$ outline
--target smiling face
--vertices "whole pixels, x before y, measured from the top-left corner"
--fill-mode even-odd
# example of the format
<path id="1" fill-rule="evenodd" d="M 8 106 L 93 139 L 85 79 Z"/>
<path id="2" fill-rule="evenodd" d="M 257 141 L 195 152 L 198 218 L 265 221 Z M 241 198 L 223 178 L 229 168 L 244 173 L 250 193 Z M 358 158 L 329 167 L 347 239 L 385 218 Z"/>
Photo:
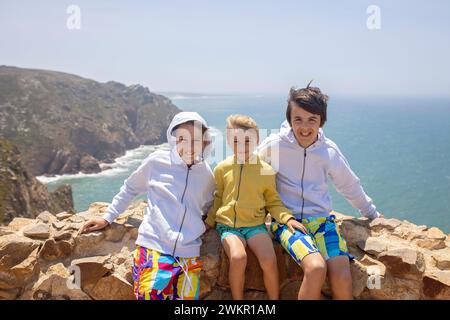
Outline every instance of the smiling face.
<path id="1" fill-rule="evenodd" d="M 233 151 L 234 154 L 240 162 L 248 162 L 251 156 L 256 148 L 259 141 L 258 132 L 254 129 L 228 128 L 227 129 L 227 141 L 229 146 Z"/>
<path id="2" fill-rule="evenodd" d="M 203 148 L 205 147 L 203 137 L 203 130 L 201 124 L 194 123 L 195 125 L 189 123 L 185 123 L 178 126 L 174 132 L 176 139 L 176 144 L 178 153 L 184 162 L 189 166 L 194 164 L 199 161 L 202 157 Z"/>
<path id="3" fill-rule="evenodd" d="M 318 133 L 321 126 L 321 119 L 320 115 L 314 114 L 307 111 L 299 106 L 294 102 L 291 101 L 292 106 L 291 111 L 291 127 L 293 130 L 294 135 L 297 141 L 301 147 L 306 148 L 313 144 L 317 139 Z"/>

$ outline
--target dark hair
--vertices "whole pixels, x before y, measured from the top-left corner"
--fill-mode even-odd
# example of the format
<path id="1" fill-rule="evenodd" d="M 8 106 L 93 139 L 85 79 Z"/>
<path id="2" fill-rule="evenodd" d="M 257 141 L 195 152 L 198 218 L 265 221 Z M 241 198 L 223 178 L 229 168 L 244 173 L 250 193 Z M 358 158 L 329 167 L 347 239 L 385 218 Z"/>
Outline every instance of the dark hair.
<path id="1" fill-rule="evenodd" d="M 300 107 L 309 112 L 320 116 L 321 120 L 321 126 L 323 126 L 327 119 L 327 108 L 328 96 L 322 93 L 320 89 L 316 87 L 310 87 L 311 81 L 306 88 L 298 89 L 293 87 L 290 89 L 289 96 L 287 101 L 288 103 L 286 111 L 286 118 L 291 126 L 291 114 L 292 106 L 291 102 L 293 102 Z"/>

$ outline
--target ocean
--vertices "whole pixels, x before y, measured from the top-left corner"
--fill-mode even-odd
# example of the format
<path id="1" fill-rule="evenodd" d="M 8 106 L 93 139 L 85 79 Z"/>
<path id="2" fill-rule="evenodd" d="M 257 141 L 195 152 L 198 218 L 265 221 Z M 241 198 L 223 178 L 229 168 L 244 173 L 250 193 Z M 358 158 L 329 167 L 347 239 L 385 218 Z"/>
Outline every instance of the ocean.
<path id="1" fill-rule="evenodd" d="M 366 192 L 373 200 L 379 211 L 387 217 L 410 221 L 419 225 L 436 226 L 449 233 L 450 227 L 450 98 L 374 97 L 331 97 L 328 106 L 328 120 L 324 127 L 325 136 L 335 141 L 348 160 L 353 170 L 359 177 Z M 204 117 L 210 126 L 214 127 L 216 133 L 225 129 L 225 120 L 228 115 L 236 113 L 248 114 L 255 119 L 262 130 L 262 137 L 269 130 L 278 130 L 285 116 L 286 95 L 195 95 L 166 93 L 179 108 L 186 111 L 197 111 Z M 72 185 L 76 211 L 85 211 L 92 202 L 101 201 L 110 202 L 128 176 L 146 156 L 158 148 L 167 148 L 166 144 L 158 146 L 144 146 L 128 151 L 113 164 L 113 169 L 96 174 L 82 174 L 51 177 L 38 177 L 51 190 L 66 182 Z M 350 215 L 359 216 L 358 211 L 350 206 L 342 196 L 336 192 L 330 183 L 334 210 Z"/>

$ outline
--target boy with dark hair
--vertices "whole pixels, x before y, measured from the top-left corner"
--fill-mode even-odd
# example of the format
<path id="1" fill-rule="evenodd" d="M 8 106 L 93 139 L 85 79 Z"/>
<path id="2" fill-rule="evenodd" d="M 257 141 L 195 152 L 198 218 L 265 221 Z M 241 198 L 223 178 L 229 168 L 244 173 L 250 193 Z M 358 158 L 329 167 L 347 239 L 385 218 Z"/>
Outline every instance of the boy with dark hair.
<path id="1" fill-rule="evenodd" d="M 294 215 L 296 219 L 306 227 L 308 234 L 297 231 L 293 232 L 284 226 L 274 222 L 270 226 L 275 238 L 304 270 L 304 278 L 298 294 L 298 299 L 320 299 L 321 289 L 327 275 L 329 279 L 334 299 L 352 299 L 352 281 L 349 262 L 351 258 L 345 241 L 341 236 L 332 211 L 331 198 L 328 189 L 328 177 L 333 182 L 338 192 L 344 196 L 352 206 L 358 209 L 362 215 L 372 219 L 380 216 L 371 200 L 363 190 L 359 179 L 351 169 L 346 159 L 335 143 L 324 136 L 322 128 L 327 119 L 327 107 L 328 97 L 318 89 L 309 85 L 305 88 L 290 90 L 285 120 L 278 134 L 272 134 L 261 143 L 258 149 L 261 157 L 277 171 L 277 189 L 284 204 Z"/>

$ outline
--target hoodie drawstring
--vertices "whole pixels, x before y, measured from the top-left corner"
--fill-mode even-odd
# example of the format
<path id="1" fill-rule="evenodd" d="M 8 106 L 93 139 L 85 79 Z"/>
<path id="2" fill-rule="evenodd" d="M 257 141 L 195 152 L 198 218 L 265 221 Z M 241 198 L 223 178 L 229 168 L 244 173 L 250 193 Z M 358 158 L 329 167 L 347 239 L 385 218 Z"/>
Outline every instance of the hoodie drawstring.
<path id="1" fill-rule="evenodd" d="M 188 270 L 188 264 L 189 263 L 185 262 L 186 269 L 184 268 L 182 263 L 183 259 L 179 260 L 175 257 L 174 258 L 175 260 L 179 265 L 182 269 L 185 275 L 185 278 L 184 278 L 181 290 L 181 298 L 184 299 L 185 286 L 185 282 L 187 281 L 191 290 L 194 291 L 194 288 L 192 284 L 191 278 L 189 277 Z"/>

